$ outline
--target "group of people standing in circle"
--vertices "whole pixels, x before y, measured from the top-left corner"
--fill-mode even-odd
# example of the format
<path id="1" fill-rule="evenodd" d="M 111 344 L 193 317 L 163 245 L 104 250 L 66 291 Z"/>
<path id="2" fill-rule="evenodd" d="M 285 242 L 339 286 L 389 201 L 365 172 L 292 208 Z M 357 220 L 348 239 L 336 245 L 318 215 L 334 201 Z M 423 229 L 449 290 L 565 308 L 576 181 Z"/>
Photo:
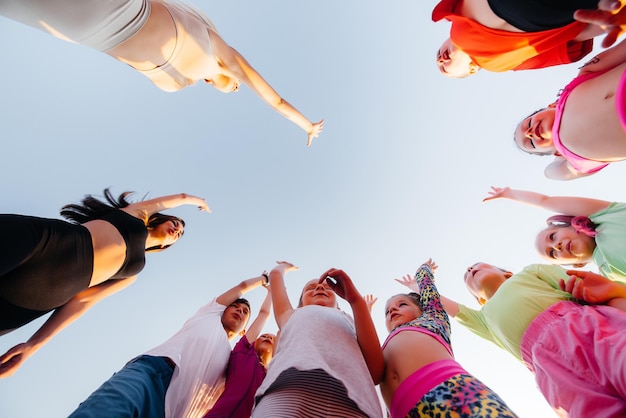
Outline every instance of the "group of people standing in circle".
<path id="1" fill-rule="evenodd" d="M 550 406 L 573 417 L 618 417 L 626 415 L 626 359 L 621 353 L 626 337 L 626 204 L 579 197 L 548 196 L 530 191 L 493 187 L 485 200 L 508 199 L 554 211 L 534 244 L 548 265 L 533 264 L 516 273 L 480 261 L 468 267 L 462 280 L 482 308 L 472 309 L 440 295 L 434 281 L 437 264 L 429 258 L 414 273 L 395 280 L 411 291 L 391 297 L 385 304 L 385 322 L 389 334 L 381 346 L 371 315 L 375 297 L 361 294 L 347 272 L 333 267 L 305 285 L 295 308 L 286 293 L 285 276 L 297 266 L 281 260 L 268 271 L 239 283 L 205 304 L 169 340 L 134 358 L 74 410 L 71 417 L 381 417 L 384 413 L 375 388 L 378 384 L 389 416 L 517 417 L 503 399 L 455 360 L 450 334 L 450 316 L 479 336 L 496 344 L 528 367 Z M 516 145 L 527 153 L 555 156 L 544 172 L 548 178 L 567 180 L 596 173 L 610 163 L 626 159 L 626 101 L 623 82 L 626 71 L 626 40 L 614 45 L 626 24 L 625 2 L 600 0 L 509 2 L 502 0 L 441 0 L 433 11 L 433 21 L 450 20 L 450 36 L 437 52 L 437 65 L 445 76 L 460 78 L 485 70 L 498 71 L 534 69 L 580 61 L 591 51 L 595 36 L 605 34 L 604 51 L 586 63 L 553 103 L 523 118 L 513 132 Z M 184 234 L 184 220 L 161 212 L 187 204 L 209 212 L 206 200 L 185 193 L 132 202 L 128 191 L 116 197 L 107 189 L 102 200 L 88 194 L 81 202 L 64 206 L 60 214 L 70 222 L 22 215 L 0 215 L 0 225 L 14 240 L 0 243 L 0 336 L 52 312 L 31 338 L 0 355 L 0 377 L 10 377 L 30 356 L 97 302 L 129 286 L 145 266 L 145 253 L 165 250 Z M 74 1 L 70 0 L 2 0 L 0 15 L 102 52 L 146 75 L 160 90 L 175 91 L 202 80 L 226 94 L 246 85 L 268 104 L 307 133 L 307 145 L 322 132 L 323 120 L 312 122 L 280 96 L 243 56 L 224 41 L 213 24 L 201 11 L 181 2 L 161 0 Z M 257 316 L 246 330 L 252 309 L 243 294 L 262 286 L 268 292 Z M 261 333 L 272 311 L 280 335 Z M 580 268 L 593 261 L 601 275 L 562 267 Z M 350 304 L 352 316 L 339 309 L 337 296 Z M 240 338 L 233 350 L 229 342 Z"/>

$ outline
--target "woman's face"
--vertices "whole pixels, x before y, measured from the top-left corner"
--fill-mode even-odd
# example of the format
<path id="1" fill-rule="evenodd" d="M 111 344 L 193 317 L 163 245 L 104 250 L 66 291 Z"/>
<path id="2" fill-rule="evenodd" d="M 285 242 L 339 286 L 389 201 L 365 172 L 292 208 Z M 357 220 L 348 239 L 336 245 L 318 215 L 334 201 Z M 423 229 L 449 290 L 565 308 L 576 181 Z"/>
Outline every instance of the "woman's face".
<path id="1" fill-rule="evenodd" d="M 151 229 L 149 233 L 152 237 L 157 238 L 161 240 L 161 246 L 166 246 L 174 244 L 182 235 L 184 231 L 184 226 L 179 220 L 173 219 L 162 223 Z"/>
<path id="2" fill-rule="evenodd" d="M 301 306 L 314 305 L 333 307 L 337 306 L 336 296 L 334 292 L 326 282 L 318 283 L 320 279 L 313 279 L 306 284 L 301 295 Z"/>
<path id="3" fill-rule="evenodd" d="M 572 226 L 552 226 L 545 229 L 538 234 L 535 243 L 536 248 L 540 255 L 552 263 L 561 264 L 584 264 L 590 261 L 596 246 L 595 239 L 581 232 L 576 231 Z"/>
<path id="4" fill-rule="evenodd" d="M 514 132 L 514 140 L 519 148 L 526 152 L 534 154 L 553 154 L 555 150 L 552 140 L 552 129 L 555 117 L 555 108 L 546 108 L 534 113 L 521 121 Z"/>
<path id="5" fill-rule="evenodd" d="M 468 54 L 454 46 L 450 39 L 447 39 L 440 48 L 437 53 L 437 64 L 442 74 L 452 78 L 463 78 L 476 73 L 479 68 L 472 60 Z"/>
<path id="6" fill-rule="evenodd" d="M 397 326 L 413 320 L 421 316 L 423 312 L 421 308 L 415 304 L 415 303 L 408 295 L 396 295 L 389 299 L 386 304 L 385 311 L 385 321 L 386 327 L 389 332 L 396 328 Z"/>

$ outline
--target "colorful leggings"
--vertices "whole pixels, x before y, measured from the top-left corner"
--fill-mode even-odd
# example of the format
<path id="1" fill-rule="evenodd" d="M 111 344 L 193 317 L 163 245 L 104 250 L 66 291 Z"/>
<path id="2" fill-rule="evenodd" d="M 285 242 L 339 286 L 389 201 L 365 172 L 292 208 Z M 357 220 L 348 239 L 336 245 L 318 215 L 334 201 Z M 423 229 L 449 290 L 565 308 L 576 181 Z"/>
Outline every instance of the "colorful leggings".
<path id="1" fill-rule="evenodd" d="M 425 394 L 417 404 L 408 412 L 407 417 L 461 417 L 465 418 L 476 417 L 502 418 L 507 417 L 517 417 L 497 394 L 471 374 L 458 374 L 444 381 Z"/>

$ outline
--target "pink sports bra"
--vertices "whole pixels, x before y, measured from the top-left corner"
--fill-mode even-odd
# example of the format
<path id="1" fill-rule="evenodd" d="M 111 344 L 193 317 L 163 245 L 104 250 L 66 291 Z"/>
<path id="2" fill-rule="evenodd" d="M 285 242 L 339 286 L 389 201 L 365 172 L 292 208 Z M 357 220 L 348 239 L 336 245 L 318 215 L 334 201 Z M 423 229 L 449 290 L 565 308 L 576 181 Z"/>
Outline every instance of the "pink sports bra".
<path id="1" fill-rule="evenodd" d="M 553 144 L 558 153 L 566 159 L 574 169 L 582 173 L 588 174 L 596 172 L 606 167 L 609 163 L 588 159 L 572 152 L 564 146 L 559 135 L 560 126 L 563 112 L 567 99 L 573 90 L 579 85 L 608 71 L 608 69 L 604 71 L 588 73 L 578 76 L 571 81 L 562 91 L 557 101 L 555 118 L 552 130 L 552 138 Z"/>

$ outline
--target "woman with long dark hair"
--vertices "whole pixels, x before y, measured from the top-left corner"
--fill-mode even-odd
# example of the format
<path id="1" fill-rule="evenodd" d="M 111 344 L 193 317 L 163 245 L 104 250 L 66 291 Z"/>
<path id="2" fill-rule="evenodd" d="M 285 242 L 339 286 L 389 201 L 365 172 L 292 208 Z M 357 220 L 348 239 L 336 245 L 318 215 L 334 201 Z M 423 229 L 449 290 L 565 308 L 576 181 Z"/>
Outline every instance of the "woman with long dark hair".
<path id="1" fill-rule="evenodd" d="M 185 194 L 171 195 L 132 203 L 127 200 L 129 192 L 123 193 L 116 200 L 107 188 L 104 195 L 106 202 L 87 195 L 80 204 L 71 204 L 64 206 L 60 213 L 70 221 L 11 214 L 0 215 L 0 227 L 9 239 L 0 240 L 0 335 L 12 331 L 49 312 L 55 311 L 28 341 L 14 347 L 0 357 L 0 377 L 10 376 L 29 357 L 61 330 L 71 323 L 97 302 L 131 284 L 145 265 L 145 252 L 160 251 L 169 247 L 182 236 L 185 223 L 179 218 L 158 212 L 187 204 L 198 206 L 202 211 L 210 211 L 204 199 Z"/>

